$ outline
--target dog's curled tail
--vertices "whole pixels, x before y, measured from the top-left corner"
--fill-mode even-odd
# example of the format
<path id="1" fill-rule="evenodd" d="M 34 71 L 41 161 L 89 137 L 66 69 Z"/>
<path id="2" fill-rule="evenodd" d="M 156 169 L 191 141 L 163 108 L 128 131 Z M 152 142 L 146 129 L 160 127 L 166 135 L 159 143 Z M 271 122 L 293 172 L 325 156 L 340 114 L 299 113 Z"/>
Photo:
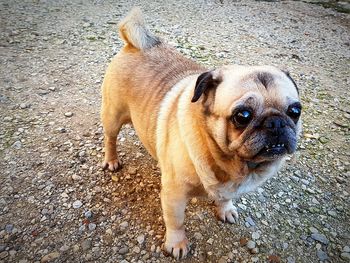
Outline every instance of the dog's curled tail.
<path id="1" fill-rule="evenodd" d="M 148 49 L 161 43 L 160 39 L 152 34 L 148 29 L 145 24 L 145 22 L 141 11 L 139 7 L 134 7 L 130 12 L 119 24 L 119 32 L 120 36 L 123 40 L 127 46 L 129 45 L 137 49 L 142 50 Z"/>

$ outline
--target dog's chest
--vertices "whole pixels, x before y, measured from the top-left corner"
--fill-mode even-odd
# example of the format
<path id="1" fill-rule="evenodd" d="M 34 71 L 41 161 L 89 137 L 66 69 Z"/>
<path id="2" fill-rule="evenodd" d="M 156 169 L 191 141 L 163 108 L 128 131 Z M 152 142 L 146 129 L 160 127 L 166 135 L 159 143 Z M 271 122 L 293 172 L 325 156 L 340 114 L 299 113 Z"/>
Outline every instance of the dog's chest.
<path id="1" fill-rule="evenodd" d="M 214 195 L 214 198 L 219 200 L 223 200 L 234 199 L 239 197 L 243 194 L 247 193 L 254 190 L 266 180 L 271 176 L 268 174 L 264 174 L 262 175 L 254 173 L 250 173 L 241 183 L 237 184 L 236 184 L 232 182 L 228 182 L 217 185 L 216 189 L 211 189 L 212 191 L 211 195 Z"/>

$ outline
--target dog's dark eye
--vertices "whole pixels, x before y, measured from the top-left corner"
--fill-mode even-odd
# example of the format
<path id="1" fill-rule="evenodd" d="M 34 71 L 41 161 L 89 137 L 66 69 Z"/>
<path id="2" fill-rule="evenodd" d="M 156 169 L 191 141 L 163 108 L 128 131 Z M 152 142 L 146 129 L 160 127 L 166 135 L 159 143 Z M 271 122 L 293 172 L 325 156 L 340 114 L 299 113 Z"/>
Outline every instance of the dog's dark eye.
<path id="1" fill-rule="evenodd" d="M 243 127 L 249 124 L 249 123 L 252 119 L 252 115 L 251 111 L 247 110 L 243 110 L 236 112 L 233 116 L 233 120 L 234 124 L 239 127 Z"/>
<path id="2" fill-rule="evenodd" d="M 291 117 L 294 120 L 298 120 L 301 114 L 301 107 L 298 103 L 298 105 L 293 105 L 289 106 L 288 110 L 287 111 L 287 115 Z"/>

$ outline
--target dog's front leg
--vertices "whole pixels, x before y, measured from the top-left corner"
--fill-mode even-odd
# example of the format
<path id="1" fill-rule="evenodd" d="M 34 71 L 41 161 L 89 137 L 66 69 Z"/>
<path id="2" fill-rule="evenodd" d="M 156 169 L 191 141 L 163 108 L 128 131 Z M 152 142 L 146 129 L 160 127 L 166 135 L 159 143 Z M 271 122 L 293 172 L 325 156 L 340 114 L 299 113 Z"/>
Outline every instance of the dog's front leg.
<path id="1" fill-rule="evenodd" d="M 188 239 L 186 238 L 184 225 L 185 209 L 187 201 L 186 195 L 181 187 L 169 186 L 163 184 L 161 194 L 161 200 L 163 212 L 164 219 L 166 228 L 166 238 L 164 246 L 165 250 L 177 259 L 184 258 L 187 254 L 189 250 L 188 246 L 189 244 Z"/>
<path id="2" fill-rule="evenodd" d="M 217 200 L 215 201 L 216 207 L 216 214 L 219 219 L 224 222 L 235 223 L 238 219 L 238 215 L 237 208 L 233 205 L 232 200 L 232 199 L 226 199 L 222 200 Z"/>

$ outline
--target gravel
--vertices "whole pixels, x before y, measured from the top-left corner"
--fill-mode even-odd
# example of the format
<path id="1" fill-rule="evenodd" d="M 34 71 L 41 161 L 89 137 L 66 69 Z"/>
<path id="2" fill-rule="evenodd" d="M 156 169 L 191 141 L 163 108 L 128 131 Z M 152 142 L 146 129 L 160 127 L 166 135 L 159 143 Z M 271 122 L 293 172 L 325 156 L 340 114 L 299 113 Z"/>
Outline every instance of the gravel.
<path id="1" fill-rule="evenodd" d="M 117 23 L 134 3 L 129 1 L 28 1 L 0 1 L 1 18 L 0 133 L 0 262 L 176 262 L 162 253 L 161 249 L 165 230 L 160 205 L 160 172 L 157 164 L 144 149 L 131 125 L 125 125 L 118 136 L 119 154 L 124 168 L 113 174 L 100 168 L 103 155 L 103 130 L 100 123 L 100 87 L 107 64 L 122 44 L 117 34 Z M 333 4 L 333 8 L 326 8 L 311 1 L 147 1 L 137 3 L 143 9 L 150 29 L 168 42 L 185 55 L 211 68 L 224 64 L 269 64 L 288 69 L 298 84 L 303 104 L 303 133 L 295 156 L 288 158 L 283 170 L 256 191 L 235 200 L 240 216 L 236 225 L 224 224 L 215 218 L 212 202 L 197 198 L 190 201 L 186 211 L 186 228 L 192 251 L 186 262 L 308 262 L 326 261 L 344 263 L 350 261 L 349 202 L 349 141 L 350 113 L 349 96 L 350 22 L 349 15 L 336 11 L 340 4 Z"/>
<path id="2" fill-rule="evenodd" d="M 311 233 L 311 238 L 324 244 L 327 245 L 329 244 L 329 240 L 327 239 L 325 235 L 318 233 L 313 233 L 312 235 Z"/>

